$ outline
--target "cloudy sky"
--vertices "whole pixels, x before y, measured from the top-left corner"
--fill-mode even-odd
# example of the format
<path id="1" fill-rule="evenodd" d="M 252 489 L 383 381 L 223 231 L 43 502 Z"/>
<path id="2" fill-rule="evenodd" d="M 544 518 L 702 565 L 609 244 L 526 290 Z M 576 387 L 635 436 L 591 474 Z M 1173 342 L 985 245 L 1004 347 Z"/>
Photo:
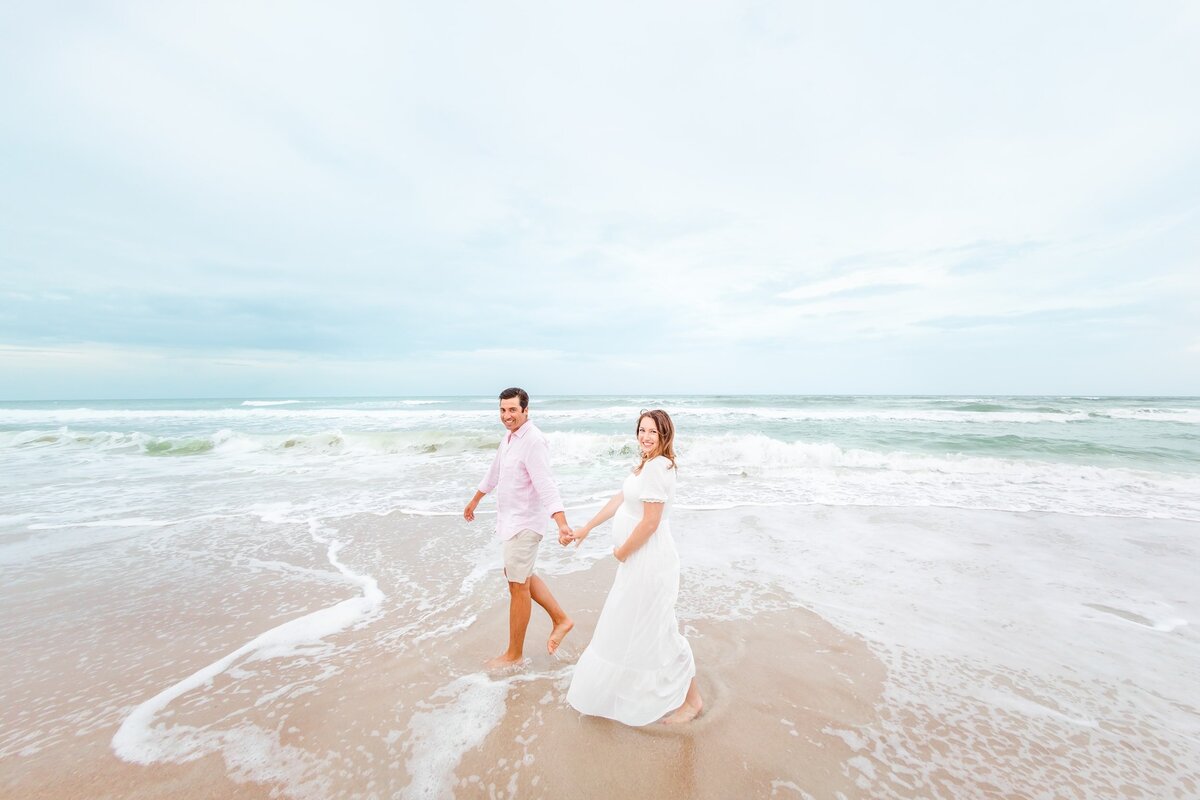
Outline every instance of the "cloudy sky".
<path id="1" fill-rule="evenodd" d="M 866 3 L 842 2 L 520 3 L 6 3 L 0 13 L 0 399 L 131 397 L 483 394 L 516 382 L 540 393 L 651 392 L 1200 394 L 1200 3 L 1164 2 Z"/>

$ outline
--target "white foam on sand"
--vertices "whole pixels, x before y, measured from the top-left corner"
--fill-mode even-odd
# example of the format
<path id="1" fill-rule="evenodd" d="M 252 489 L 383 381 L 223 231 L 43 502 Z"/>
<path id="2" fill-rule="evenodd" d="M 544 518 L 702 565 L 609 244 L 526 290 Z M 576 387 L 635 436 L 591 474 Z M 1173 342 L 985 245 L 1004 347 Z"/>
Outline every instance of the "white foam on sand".
<path id="1" fill-rule="evenodd" d="M 258 780 L 278 781 L 288 777 L 289 789 L 310 785 L 311 781 L 296 779 L 296 772 L 312 759 L 303 751 L 280 744 L 276 735 L 247 724 L 231 730 L 207 730 L 181 725 L 156 724 L 156 717 L 174 701 L 192 691 L 208 685 L 214 678 L 240 662 L 286 657 L 352 626 L 364 624 L 377 614 L 385 597 L 374 578 L 353 572 L 338 560 L 337 555 L 342 546 L 340 541 L 327 539 L 324 534 L 330 532 L 315 521 L 309 521 L 310 532 L 316 542 L 327 545 L 326 558 L 345 578 L 361 588 L 361 594 L 274 627 L 138 705 L 124 720 L 112 740 L 113 750 L 121 759 L 145 765 L 157 761 L 186 762 L 219 749 L 235 774 Z M 272 509 L 272 516 L 280 514 L 283 509 Z"/>
<path id="2" fill-rule="evenodd" d="M 572 665 L 559 670 L 516 674 L 499 678 L 482 673 L 472 673 L 457 678 L 434 693 L 430 703 L 421 703 L 422 710 L 414 713 L 409 722 L 406 770 L 413 779 L 401 793 L 400 797 L 427 800 L 454 797 L 454 773 L 465 753 L 480 746 L 505 716 L 508 690 L 514 683 L 538 680 L 558 680 L 574 669 Z"/>
<path id="3" fill-rule="evenodd" d="M 40 558 L 137 538 L 143 530 L 164 528 L 184 522 L 192 522 L 218 518 L 223 515 L 204 514 L 184 519 L 155 519 L 139 517 L 92 520 L 62 523 L 32 523 L 25 528 L 38 534 L 16 541 L 0 545 L 0 565 L 23 564 Z"/>
<path id="4" fill-rule="evenodd" d="M 822 731 L 855 751 L 846 769 L 866 797 L 890 798 L 936 795 L 974 796 L 982 785 L 999 787 L 996 793 L 1026 796 L 1036 786 L 1060 786 L 1072 796 L 1110 796 L 1125 784 L 1157 787 L 1154 796 L 1193 796 L 1200 781 L 1194 696 L 1196 583 L 1189 567 L 1196 557 L 1196 524 L 933 509 L 762 508 L 733 512 L 681 512 L 673 522 L 684 568 L 679 615 L 717 618 L 740 610 L 750 615 L 771 606 L 783 592 L 843 630 L 862 638 L 888 669 L 877 719 L 858 728 L 827 727 Z"/>
<path id="5" fill-rule="evenodd" d="M 210 753 L 220 753 L 230 778 L 239 782 L 256 782 L 285 785 L 287 797 L 319 799 L 330 797 L 332 780 L 328 763 L 302 748 L 281 743 L 278 731 L 271 731 L 249 723 L 243 723 L 226 730 L 202 729 L 186 726 L 165 727 L 157 733 L 159 750 L 170 751 L 171 755 L 156 759 L 184 763 Z"/>
<path id="6" fill-rule="evenodd" d="M 432 700 L 445 698 L 449 701 L 439 705 L 421 704 L 429 709 L 414 713 L 409 723 L 409 757 L 405 766 L 412 779 L 401 797 L 427 799 L 453 797 L 453 775 L 464 753 L 479 746 L 504 716 L 509 683 L 492 679 L 481 673 L 473 673 L 458 678 L 435 693 Z"/>
<path id="7" fill-rule="evenodd" d="M 394 510 L 398 513 L 414 516 L 431 517 L 457 517 L 463 512 L 459 511 L 446 511 L 426 510 L 404 507 L 402 507 Z M 487 512 L 479 512 L 482 515 Z"/>
<path id="8" fill-rule="evenodd" d="M 472 569 L 464 578 L 457 592 L 458 597 L 469 597 L 479 582 L 487 577 L 495 570 L 502 569 L 500 550 L 493 537 L 481 538 L 475 547 L 473 552 L 468 554 L 467 558 L 472 565 Z"/>
<path id="9" fill-rule="evenodd" d="M 61 529 L 98 527 L 109 528 L 134 527 L 164 527 L 175 523 L 175 520 L 160 520 L 138 517 L 130 518 L 105 519 L 56 524 L 44 523 L 36 523 L 28 526 L 28 530 L 57 530 Z"/>

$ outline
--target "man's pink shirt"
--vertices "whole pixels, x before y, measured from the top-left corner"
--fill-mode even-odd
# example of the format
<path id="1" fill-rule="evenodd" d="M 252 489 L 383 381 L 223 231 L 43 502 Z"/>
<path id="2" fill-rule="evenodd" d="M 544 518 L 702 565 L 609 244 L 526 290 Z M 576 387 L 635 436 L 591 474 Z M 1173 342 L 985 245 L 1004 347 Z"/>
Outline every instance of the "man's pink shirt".
<path id="1" fill-rule="evenodd" d="M 565 510 L 550 469 L 548 444 L 543 432 L 527 420 L 517 431 L 505 434 L 488 472 L 477 490 L 487 495 L 496 490 L 497 510 L 497 537 L 505 541 L 526 528 L 541 533 L 545 531 L 547 519 L 554 514 Z"/>

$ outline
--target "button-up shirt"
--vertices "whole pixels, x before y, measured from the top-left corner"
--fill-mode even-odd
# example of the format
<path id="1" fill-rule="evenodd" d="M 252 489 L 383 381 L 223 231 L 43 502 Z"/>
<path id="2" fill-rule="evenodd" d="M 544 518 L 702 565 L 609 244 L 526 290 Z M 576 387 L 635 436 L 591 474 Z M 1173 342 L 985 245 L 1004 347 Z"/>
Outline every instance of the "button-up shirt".
<path id="1" fill-rule="evenodd" d="M 548 443 L 544 435 L 533 423 L 526 421 L 519 429 L 504 436 L 489 471 L 478 487 L 478 491 L 487 495 L 496 489 L 497 509 L 497 537 L 506 540 L 523 530 L 529 529 L 541 533 L 545 531 L 547 518 L 565 509 L 550 470 Z"/>

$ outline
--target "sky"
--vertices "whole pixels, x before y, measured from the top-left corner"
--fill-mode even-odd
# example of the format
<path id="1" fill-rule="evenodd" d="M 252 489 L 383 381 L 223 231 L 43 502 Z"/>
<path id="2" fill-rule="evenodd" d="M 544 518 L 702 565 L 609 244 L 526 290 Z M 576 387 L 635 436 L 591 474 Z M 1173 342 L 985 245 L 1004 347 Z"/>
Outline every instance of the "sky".
<path id="1" fill-rule="evenodd" d="M 515 383 L 537 394 L 732 393 L 1200 395 L 1200 5 L 1193 2 L 713 2 L 669 3 L 8 3 L 0 7 L 0 400 L 486 394 Z"/>

